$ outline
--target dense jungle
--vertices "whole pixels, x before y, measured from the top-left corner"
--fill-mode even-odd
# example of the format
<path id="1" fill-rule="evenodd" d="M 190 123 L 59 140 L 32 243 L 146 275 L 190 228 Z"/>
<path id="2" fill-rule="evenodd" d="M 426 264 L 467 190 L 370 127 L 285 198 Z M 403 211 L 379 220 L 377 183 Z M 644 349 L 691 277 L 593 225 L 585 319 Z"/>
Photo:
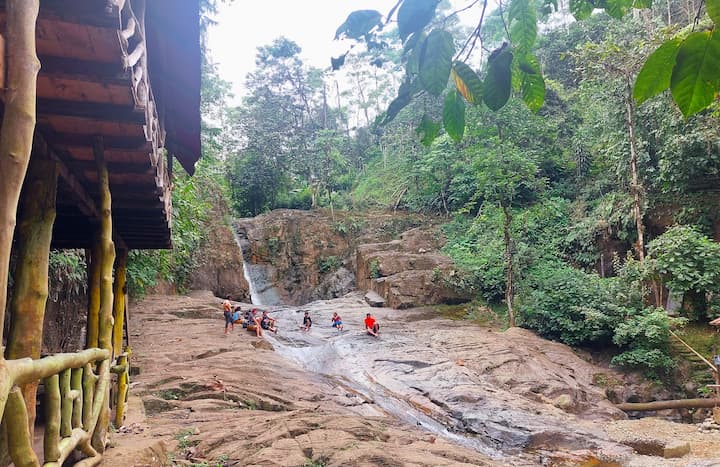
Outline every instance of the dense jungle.
<path id="1" fill-rule="evenodd" d="M 193 177 L 175 170 L 173 194 L 173 250 L 131 251 L 128 264 L 128 286 L 135 303 L 153 303 L 157 294 L 182 294 L 209 289 L 215 296 L 268 307 L 293 325 L 296 310 L 311 309 L 328 321 L 333 306 L 352 311 L 369 289 L 390 309 L 413 308 L 406 315 L 378 312 L 404 336 L 428 312 L 478 346 L 453 359 L 461 366 L 486 352 L 532 344 L 543 350 L 562 343 L 568 351 L 566 367 L 596 365 L 582 385 L 601 389 L 573 396 L 572 409 L 544 388 L 526 390 L 544 402 L 574 413 L 590 414 L 581 399 L 622 419 L 609 405 L 669 399 L 712 399 L 715 372 L 702 361 L 718 354 L 720 333 L 707 323 L 720 316 L 720 113 L 715 90 L 707 102 L 698 90 L 720 66 L 712 57 L 666 50 L 699 33 L 707 35 L 706 51 L 720 50 L 717 1 L 673 0 L 652 3 L 513 0 L 499 3 L 467 2 L 483 28 L 461 22 L 455 2 L 399 1 L 396 21 L 388 22 L 363 9 L 338 27 L 336 39 L 348 42 L 348 54 L 330 58 L 324 70 L 304 64 L 299 44 L 283 36 L 257 49 L 256 66 L 245 78 L 246 94 L 236 99 L 207 51 L 203 58 L 203 156 Z M 510 446 L 554 450 L 561 445 L 580 452 L 582 442 L 527 441 L 516 427 L 533 423 L 511 414 L 497 422 L 499 433 L 468 419 L 466 407 L 455 408 L 454 389 L 432 387 L 424 395 L 451 413 L 464 412 L 462 430 L 493 438 L 492 448 L 462 444 L 491 458 Z M 52 252 L 51 279 L 57 300 L 75 300 L 66 292 L 86 282 L 83 252 Z M 677 58 L 695 61 L 698 70 L 689 104 L 670 71 Z M 697 424 L 712 414 L 709 406 L 649 413 L 660 418 Z M 313 372 L 318 360 L 283 348 L 281 339 L 275 350 Z M 338 457 L 319 458 L 316 451 L 300 455 L 316 466 L 343 461 Z M 589 457 L 550 458 L 545 465 L 582 465 Z M 213 2 L 203 2 L 206 26 L 220 20 Z M 381 348 L 388 359 L 403 357 L 392 342 Z M 252 295 L 258 280 L 267 282 L 262 302 Z M 503 465 L 534 465 L 538 458 L 520 457 Z M 494 338 L 471 334 L 477 327 L 492 329 Z M 383 465 L 368 458 L 349 458 L 345 461 Z M 649 459 L 635 460 L 628 465 L 660 465 Z M 470 454 L 455 462 L 480 465 Z M 218 454 L 217 440 L 200 445 Z M 345 299 L 325 309 L 322 300 Z M 242 273 L 254 267 L 263 269 L 255 275 Z M 447 380 L 462 383 L 456 373 Z"/>

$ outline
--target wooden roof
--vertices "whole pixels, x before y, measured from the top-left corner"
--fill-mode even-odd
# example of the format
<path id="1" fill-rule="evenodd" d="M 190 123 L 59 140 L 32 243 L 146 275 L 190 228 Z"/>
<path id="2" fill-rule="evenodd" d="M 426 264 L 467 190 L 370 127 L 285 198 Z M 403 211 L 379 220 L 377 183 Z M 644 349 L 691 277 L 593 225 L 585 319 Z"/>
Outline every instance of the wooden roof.
<path id="1" fill-rule="evenodd" d="M 41 65 L 37 88 L 37 128 L 33 157 L 51 157 L 61 164 L 53 247 L 84 248 L 89 246 L 97 223 L 98 189 L 93 145 L 102 143 L 108 167 L 116 238 L 132 249 L 170 247 L 170 165 L 174 156 L 191 175 L 200 156 L 200 61 L 198 0 L 146 0 L 127 0 L 41 0 L 37 27 L 37 50 Z M 0 0 L 0 14 L 4 20 L 5 2 Z"/>

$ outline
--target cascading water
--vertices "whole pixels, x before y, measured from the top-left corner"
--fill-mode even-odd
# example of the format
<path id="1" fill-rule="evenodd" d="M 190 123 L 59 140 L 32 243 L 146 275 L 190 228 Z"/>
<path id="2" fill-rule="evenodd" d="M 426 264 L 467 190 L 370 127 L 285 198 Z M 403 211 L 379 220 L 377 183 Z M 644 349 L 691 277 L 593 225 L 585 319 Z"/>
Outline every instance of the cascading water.
<path id="1" fill-rule="evenodd" d="M 247 239 L 240 238 L 237 232 L 233 228 L 233 234 L 243 260 L 243 274 L 248 286 L 252 304 L 266 306 L 281 305 L 280 292 L 275 286 L 272 280 L 268 280 L 269 277 L 274 277 L 275 273 L 273 267 L 269 265 L 259 264 L 252 264 L 246 260 L 245 250 L 249 250 L 249 243 Z"/>

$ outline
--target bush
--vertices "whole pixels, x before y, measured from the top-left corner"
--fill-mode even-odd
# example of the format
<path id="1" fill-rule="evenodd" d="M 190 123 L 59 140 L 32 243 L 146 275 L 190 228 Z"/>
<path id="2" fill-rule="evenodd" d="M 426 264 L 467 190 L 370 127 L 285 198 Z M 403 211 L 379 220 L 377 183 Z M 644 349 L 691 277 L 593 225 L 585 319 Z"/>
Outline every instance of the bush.
<path id="1" fill-rule="evenodd" d="M 614 331 L 613 342 L 620 347 L 629 349 L 612 359 L 612 364 L 632 369 L 641 369 L 653 376 L 667 373 L 675 364 L 669 354 L 670 325 L 675 324 L 681 324 L 682 320 L 674 320 L 668 317 L 664 309 L 660 308 L 649 307 L 637 311 L 623 321 L 617 324 Z"/>
<path id="2" fill-rule="evenodd" d="M 558 262 L 551 262 L 541 264 L 531 269 L 526 279 L 521 285 L 522 292 L 518 308 L 518 318 L 522 326 L 535 330 L 544 337 L 559 340 L 570 345 L 587 345 L 610 342 L 613 335 L 613 325 L 629 311 L 623 307 L 616 305 L 613 300 L 610 279 L 602 279 L 594 274 L 589 274 Z"/>
<path id="3" fill-rule="evenodd" d="M 336 256 L 332 256 L 324 257 L 325 258 L 320 257 L 317 261 L 318 265 L 318 269 L 321 274 L 325 274 L 329 272 L 332 272 L 338 269 L 342 266 L 342 260 Z"/>

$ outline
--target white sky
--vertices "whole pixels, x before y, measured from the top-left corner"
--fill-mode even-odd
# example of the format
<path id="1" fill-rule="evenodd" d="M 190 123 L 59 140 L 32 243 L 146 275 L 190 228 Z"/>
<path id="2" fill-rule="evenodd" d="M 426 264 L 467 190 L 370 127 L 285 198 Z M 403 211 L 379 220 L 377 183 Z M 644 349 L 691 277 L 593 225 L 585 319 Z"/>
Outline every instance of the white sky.
<path id="1" fill-rule="evenodd" d="M 218 64 L 221 77 L 233 83 L 233 89 L 236 96 L 242 94 L 242 87 L 246 74 L 255 68 L 255 56 L 257 47 L 270 44 L 274 39 L 282 35 L 298 43 L 302 49 L 301 57 L 307 65 L 323 68 L 330 67 L 330 57 L 342 54 L 350 46 L 347 41 L 333 41 L 336 29 L 344 22 L 350 12 L 360 9 L 375 9 L 386 15 L 397 0 L 235 0 L 231 5 L 220 5 L 219 13 L 216 19 L 218 23 L 209 33 L 209 44 L 214 61 Z"/>

